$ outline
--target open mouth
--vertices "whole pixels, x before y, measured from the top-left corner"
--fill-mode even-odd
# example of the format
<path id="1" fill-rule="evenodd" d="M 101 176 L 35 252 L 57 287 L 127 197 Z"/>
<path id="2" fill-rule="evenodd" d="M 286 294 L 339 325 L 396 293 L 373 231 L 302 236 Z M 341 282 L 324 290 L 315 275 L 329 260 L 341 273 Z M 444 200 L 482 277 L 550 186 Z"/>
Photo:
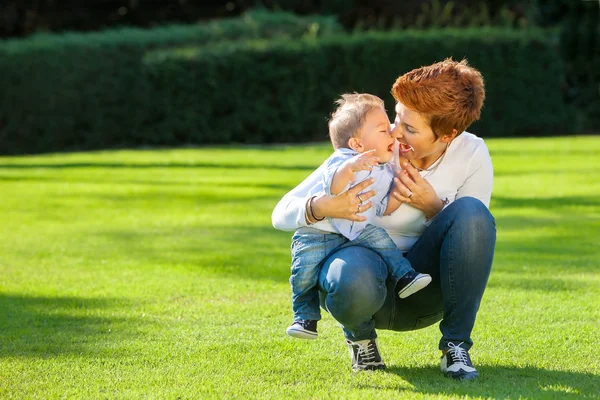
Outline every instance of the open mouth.
<path id="1" fill-rule="evenodd" d="M 414 148 L 411 146 L 407 144 L 403 143 L 399 143 L 399 151 L 404 154 L 410 151 L 414 151 Z"/>

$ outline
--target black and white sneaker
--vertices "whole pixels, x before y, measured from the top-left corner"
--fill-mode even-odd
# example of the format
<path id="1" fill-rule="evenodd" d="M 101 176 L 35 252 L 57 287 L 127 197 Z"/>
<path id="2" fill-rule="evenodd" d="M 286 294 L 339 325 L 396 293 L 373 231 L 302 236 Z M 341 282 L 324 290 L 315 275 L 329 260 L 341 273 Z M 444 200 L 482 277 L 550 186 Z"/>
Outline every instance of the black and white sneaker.
<path id="1" fill-rule="evenodd" d="M 431 276 L 427 274 L 422 274 L 415 271 L 412 271 L 403 276 L 398 282 L 396 286 L 396 289 L 400 298 L 405 298 L 426 287 L 432 280 Z"/>
<path id="2" fill-rule="evenodd" d="M 382 359 L 379 351 L 376 339 L 370 340 L 354 341 L 346 340 L 352 360 L 352 370 L 355 372 L 369 370 L 380 370 L 386 368 L 385 364 Z"/>
<path id="3" fill-rule="evenodd" d="M 441 357 L 441 370 L 445 376 L 453 378 L 457 380 L 468 380 L 473 379 L 479 376 L 471 361 L 467 350 L 460 347 L 461 343 L 458 346 L 453 343 L 448 343 L 449 348 L 446 354 Z"/>
<path id="4" fill-rule="evenodd" d="M 306 320 L 300 319 L 294 321 L 294 323 L 287 328 L 286 333 L 290 336 L 301 339 L 308 339 L 310 340 L 317 339 L 318 335 L 317 330 L 317 320 Z"/>

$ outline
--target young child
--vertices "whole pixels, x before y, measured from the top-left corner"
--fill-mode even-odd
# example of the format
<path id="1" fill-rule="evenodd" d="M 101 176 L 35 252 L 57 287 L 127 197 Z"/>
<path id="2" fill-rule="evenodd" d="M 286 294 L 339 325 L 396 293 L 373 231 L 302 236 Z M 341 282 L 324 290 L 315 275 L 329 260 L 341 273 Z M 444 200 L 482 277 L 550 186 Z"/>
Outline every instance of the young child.
<path id="1" fill-rule="evenodd" d="M 339 195 L 364 180 L 374 178 L 376 182 L 367 189 L 377 191 L 371 199 L 373 206 L 362 214 L 368 219 L 362 223 L 343 219 L 323 219 L 309 226 L 296 230 L 292 240 L 292 274 L 290 280 L 292 288 L 292 304 L 295 322 L 285 331 L 292 337 L 306 339 L 317 339 L 317 321 L 321 318 L 317 282 L 320 265 L 334 251 L 347 246 L 363 246 L 377 252 L 386 264 L 391 277 L 397 281 L 396 289 L 400 298 L 406 298 L 431 283 L 431 275 L 417 273 L 384 230 L 371 224 L 376 216 L 389 215 L 397 209 L 401 203 L 388 195 L 392 186 L 394 177 L 393 150 L 395 140 L 391 135 L 391 127 L 382 100 L 373 94 L 343 94 L 329 122 L 329 134 L 335 151 L 315 173 L 321 172 L 322 181 L 310 190 L 309 196 L 316 195 L 324 192 L 332 196 Z"/>

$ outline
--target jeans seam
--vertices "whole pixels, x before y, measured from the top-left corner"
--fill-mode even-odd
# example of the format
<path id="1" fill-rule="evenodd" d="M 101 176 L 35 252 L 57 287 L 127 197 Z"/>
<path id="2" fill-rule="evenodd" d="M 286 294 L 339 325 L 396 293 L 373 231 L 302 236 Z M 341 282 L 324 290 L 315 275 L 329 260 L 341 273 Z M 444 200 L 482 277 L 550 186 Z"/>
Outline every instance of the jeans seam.
<path id="1" fill-rule="evenodd" d="M 396 299 L 394 295 L 391 302 L 391 312 L 388 329 L 393 331 L 395 320 L 394 316 L 395 318 Z"/>
<path id="2" fill-rule="evenodd" d="M 455 323 L 455 310 L 457 305 L 454 281 L 453 266 L 453 252 L 454 252 L 452 240 L 454 238 L 449 234 L 450 228 L 449 226 L 447 230 L 448 234 L 448 250 L 448 276 L 450 288 L 450 298 L 452 306 L 452 312 L 450 315 L 450 324 L 454 329 Z"/>
<path id="3" fill-rule="evenodd" d="M 395 292 L 395 286 L 398 282 L 394 282 L 394 284 L 392 287 L 392 291 L 391 298 L 392 296 L 391 306 L 391 310 L 388 329 L 393 330 L 395 323 L 395 318 L 397 302 L 397 296 Z M 389 290 L 387 286 L 387 278 L 384 283 L 384 287 L 388 290 Z M 387 298 L 387 294 L 386 292 L 386 296 Z"/>

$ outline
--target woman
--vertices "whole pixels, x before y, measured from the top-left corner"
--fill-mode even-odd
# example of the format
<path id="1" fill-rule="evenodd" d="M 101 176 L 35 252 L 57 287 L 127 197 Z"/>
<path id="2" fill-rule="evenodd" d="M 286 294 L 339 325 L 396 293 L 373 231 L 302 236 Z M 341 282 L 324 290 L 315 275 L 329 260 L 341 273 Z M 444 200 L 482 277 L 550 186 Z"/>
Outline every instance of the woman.
<path id="1" fill-rule="evenodd" d="M 482 75 L 464 61 L 447 60 L 416 69 L 399 77 L 393 86 L 392 93 L 396 101 L 396 117 L 392 134 L 398 141 L 395 161 L 402 167 L 391 194 L 404 203 L 391 215 L 378 220 L 417 271 L 432 275 L 433 281 L 428 287 L 406 299 L 401 299 L 394 293 L 395 282 L 388 277 L 385 264 L 373 251 L 356 246 L 337 251 L 326 260 L 321 268 L 319 279 L 322 306 L 342 325 L 346 341 L 351 351 L 354 371 L 386 368 L 378 350 L 376 328 L 402 331 L 419 329 L 440 321 L 441 370 L 444 374 L 459 379 L 471 379 L 479 376 L 467 353 L 473 344 L 470 336 L 491 269 L 495 244 L 495 222 L 488 209 L 491 195 L 493 172 L 489 152 L 483 140 L 465 131 L 471 123 L 479 118 L 485 95 Z M 273 224 L 277 229 L 290 230 L 308 226 L 325 217 L 363 221 L 361 214 L 373 205 L 367 200 L 374 195 L 365 181 L 336 198 L 323 195 L 306 198 L 306 188 L 319 174 L 313 174 L 279 201 L 273 213 Z"/>

